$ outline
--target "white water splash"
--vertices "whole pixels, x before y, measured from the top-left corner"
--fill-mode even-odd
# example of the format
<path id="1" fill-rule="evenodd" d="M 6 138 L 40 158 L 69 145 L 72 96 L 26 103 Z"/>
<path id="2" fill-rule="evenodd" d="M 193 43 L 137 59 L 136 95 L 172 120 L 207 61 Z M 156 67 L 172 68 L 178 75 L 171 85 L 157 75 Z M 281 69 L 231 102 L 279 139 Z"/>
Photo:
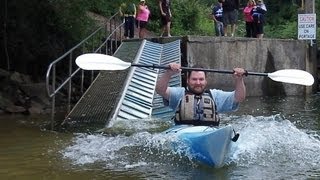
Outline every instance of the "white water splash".
<path id="1" fill-rule="evenodd" d="M 226 159 L 226 166 L 233 164 L 240 169 L 239 174 L 252 174 L 253 169 L 259 173 L 276 172 L 280 171 L 283 177 L 283 171 L 291 175 L 298 171 L 305 175 L 313 170 L 320 169 L 320 158 L 319 154 L 320 146 L 320 141 L 316 137 L 318 133 L 309 134 L 299 129 L 292 123 L 279 115 L 267 117 L 259 116 L 261 117 L 246 116 L 230 118 L 235 128 L 240 134 L 240 138 L 236 143 L 232 143 L 231 150 Z M 188 156 L 188 149 L 182 145 L 173 151 L 172 148 L 172 142 L 176 141 L 175 137 L 171 137 L 161 133 L 152 133 L 142 130 L 147 128 L 150 121 L 145 121 L 141 124 L 147 125 L 143 129 L 137 121 L 135 125 L 122 122 L 115 125 L 112 129 L 131 129 L 129 135 L 125 133 L 111 136 L 98 134 L 94 135 L 80 134 L 76 135 L 72 144 L 61 151 L 64 157 L 70 160 L 76 165 L 101 164 L 108 169 L 135 169 L 140 168 L 149 170 L 154 168 L 171 169 L 179 166 L 192 168 L 197 167 L 192 160 L 192 156 Z M 155 128 L 164 125 L 155 123 L 151 127 Z M 242 171 L 249 171 L 245 173 Z M 280 177 L 275 175 L 274 177 Z"/>
<path id="2" fill-rule="evenodd" d="M 238 126 L 242 126 L 239 130 L 241 135 L 238 141 L 232 144 L 232 147 L 228 157 L 228 163 L 234 163 L 238 166 L 248 167 L 253 166 L 260 166 L 266 169 L 273 167 L 282 167 L 286 171 L 294 171 L 301 170 L 301 171 L 313 169 L 320 169 L 320 158 L 319 154 L 320 146 L 320 141 L 313 135 L 308 134 L 297 128 L 290 121 L 283 119 L 280 115 L 265 117 L 257 117 L 247 116 L 237 120 L 239 122 Z M 278 171 L 282 171 L 279 168 Z"/>
<path id="3" fill-rule="evenodd" d="M 107 168 L 132 168 L 140 166 L 155 166 L 160 163 L 171 163 L 176 164 L 176 160 L 182 158 L 182 151 L 173 151 L 171 147 L 173 142 L 177 142 L 177 137 L 171 136 L 161 133 L 152 134 L 147 132 L 140 132 L 129 135 L 131 136 L 119 135 L 113 137 L 102 135 L 95 135 L 79 134 L 74 138 L 73 143 L 61 152 L 64 158 L 70 159 L 74 165 L 81 165 L 97 163 L 104 163 Z M 179 147 L 180 150 L 186 148 Z"/>

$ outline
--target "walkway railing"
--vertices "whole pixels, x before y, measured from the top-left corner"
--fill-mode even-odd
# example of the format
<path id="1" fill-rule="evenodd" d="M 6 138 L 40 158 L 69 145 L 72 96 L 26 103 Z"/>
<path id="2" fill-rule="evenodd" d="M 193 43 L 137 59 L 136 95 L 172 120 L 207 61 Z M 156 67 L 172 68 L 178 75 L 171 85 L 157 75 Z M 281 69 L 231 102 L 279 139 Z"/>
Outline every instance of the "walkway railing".
<path id="1" fill-rule="evenodd" d="M 69 113 L 71 109 L 71 101 L 72 97 L 79 96 L 76 92 L 84 93 L 84 88 L 89 86 L 93 81 L 96 75 L 94 71 L 86 71 L 86 75 L 84 70 L 82 70 L 75 65 L 75 61 L 76 57 L 82 54 L 94 52 L 95 53 L 102 53 L 112 55 L 121 43 L 122 35 L 122 27 L 124 23 L 120 19 L 118 12 L 108 19 L 108 20 L 104 25 L 100 27 L 87 37 L 78 44 L 72 48 L 64 54 L 52 62 L 48 67 L 46 75 L 46 88 L 48 96 L 51 98 L 51 103 L 52 107 L 51 112 L 51 130 L 53 130 L 54 126 L 56 107 L 56 100 L 58 93 L 59 95 L 67 93 L 67 113 Z M 85 83 L 89 81 L 89 85 Z"/>

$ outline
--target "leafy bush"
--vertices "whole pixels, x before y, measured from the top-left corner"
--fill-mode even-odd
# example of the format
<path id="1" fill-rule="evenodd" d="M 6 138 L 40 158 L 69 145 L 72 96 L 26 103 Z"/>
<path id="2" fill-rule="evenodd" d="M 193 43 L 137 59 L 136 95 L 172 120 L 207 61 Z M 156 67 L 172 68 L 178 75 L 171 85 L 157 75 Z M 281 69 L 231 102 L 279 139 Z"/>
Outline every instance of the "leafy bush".
<path id="1" fill-rule="evenodd" d="M 54 12 L 52 16 L 56 21 L 54 22 L 56 26 L 60 29 L 64 31 L 68 34 L 75 40 L 80 41 L 78 40 L 82 39 L 88 35 L 90 31 L 92 31 L 95 27 L 93 22 L 86 14 L 90 6 L 86 0 L 67 0 L 69 1 L 61 0 L 50 0 L 50 4 L 53 8 Z"/>
<path id="2" fill-rule="evenodd" d="M 108 17 L 118 12 L 119 6 L 122 2 L 126 2 L 129 0 L 118 0 L 114 1 L 98 0 L 50 0 L 46 1 L 40 0 L 12 0 L 7 2 L 7 7 L 1 6 L 2 12 L 7 12 L 7 17 L 4 19 L 4 13 L 1 14 L 0 19 L 5 25 L 5 33 L 1 33 L 7 41 L 6 49 L 4 43 L 0 44 L 1 59 L 6 59 L 4 48 L 11 59 L 12 69 L 18 64 L 21 65 L 15 69 L 24 72 L 28 72 L 33 68 L 29 68 L 30 65 L 39 66 L 38 60 L 43 64 L 37 69 L 42 69 L 45 64 L 57 57 L 70 48 L 82 40 L 97 28 L 93 20 L 88 17 L 87 12 L 91 11 L 99 14 Z M 211 12 L 211 5 L 218 0 L 172 0 L 172 35 L 214 35 L 213 21 L 208 17 Z M 265 0 L 266 5 L 268 10 L 266 16 L 265 37 L 272 38 L 284 38 L 297 39 L 297 16 L 300 6 L 300 0 Z M 147 0 L 146 2 L 151 12 L 151 20 L 148 26 L 149 30 L 159 34 L 160 30 L 160 16 L 158 4 L 158 0 Z M 242 11 L 239 11 L 239 18 L 236 36 L 244 36 L 245 31 Z M 320 2 L 316 1 L 315 14 L 320 14 Z M 317 35 L 320 36 L 319 20 L 318 16 L 317 27 Z M 6 61 L 0 61 L 0 67 L 6 67 Z M 242 5 L 246 5 L 246 0 L 240 0 Z M 132 0 L 138 5 L 139 0 Z M 19 49 L 19 53 L 15 52 Z"/>

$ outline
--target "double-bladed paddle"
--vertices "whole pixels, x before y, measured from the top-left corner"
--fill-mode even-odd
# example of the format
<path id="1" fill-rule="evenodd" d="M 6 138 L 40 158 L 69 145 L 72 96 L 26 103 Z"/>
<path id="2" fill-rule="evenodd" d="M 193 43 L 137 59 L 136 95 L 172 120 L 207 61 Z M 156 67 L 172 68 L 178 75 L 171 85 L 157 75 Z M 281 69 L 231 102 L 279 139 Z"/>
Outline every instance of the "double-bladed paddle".
<path id="1" fill-rule="evenodd" d="M 85 70 L 124 70 L 132 66 L 137 67 L 143 67 L 157 69 L 169 69 L 169 67 L 160 65 L 135 64 L 123 61 L 113 56 L 106 55 L 102 54 L 93 53 L 84 54 L 79 56 L 76 60 L 76 64 L 81 68 Z M 247 72 L 247 75 L 265 76 L 275 81 L 280 82 L 296 84 L 310 86 L 314 83 L 314 79 L 312 75 L 305 71 L 297 69 L 282 69 L 284 70 L 279 70 L 272 73 Z M 235 72 L 232 70 L 225 70 L 209 69 L 199 68 L 181 67 L 182 70 L 190 70 L 201 71 L 212 72 L 219 73 L 232 74 Z"/>

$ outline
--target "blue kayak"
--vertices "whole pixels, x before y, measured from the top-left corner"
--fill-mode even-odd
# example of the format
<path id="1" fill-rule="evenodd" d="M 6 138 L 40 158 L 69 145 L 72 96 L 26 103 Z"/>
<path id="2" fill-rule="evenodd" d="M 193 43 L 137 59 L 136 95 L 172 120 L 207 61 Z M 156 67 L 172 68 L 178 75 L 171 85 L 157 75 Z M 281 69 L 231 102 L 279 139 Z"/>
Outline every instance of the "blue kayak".
<path id="1" fill-rule="evenodd" d="M 190 152 L 193 157 L 197 160 L 207 165 L 215 167 L 219 167 L 223 166 L 224 160 L 227 153 L 230 147 L 230 142 L 231 144 L 232 138 L 233 130 L 231 125 L 215 128 L 216 127 L 203 126 L 181 125 L 177 125 L 165 131 L 164 133 L 169 134 L 175 135 L 189 147 L 190 147 Z"/>

